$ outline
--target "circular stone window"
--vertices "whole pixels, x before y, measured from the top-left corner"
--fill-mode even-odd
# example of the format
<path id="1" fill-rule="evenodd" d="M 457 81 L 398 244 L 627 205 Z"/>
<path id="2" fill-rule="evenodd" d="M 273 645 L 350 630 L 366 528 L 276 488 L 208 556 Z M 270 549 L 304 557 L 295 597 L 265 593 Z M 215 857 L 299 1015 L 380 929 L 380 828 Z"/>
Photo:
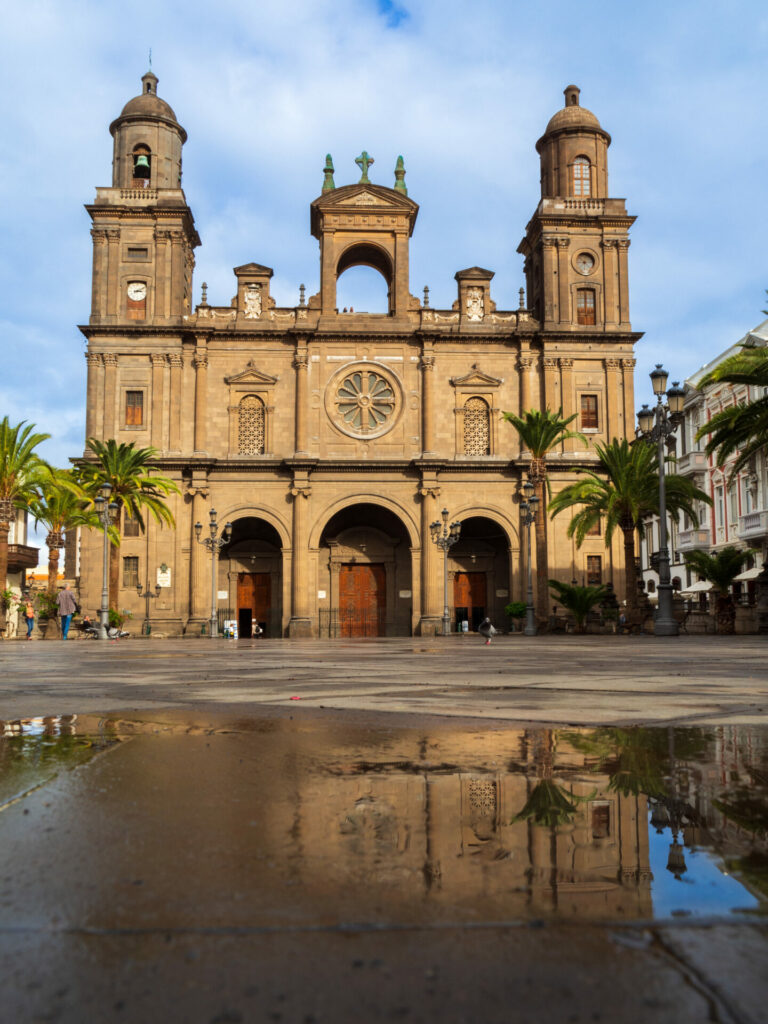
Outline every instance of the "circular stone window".
<path id="1" fill-rule="evenodd" d="M 400 389 L 396 380 L 390 372 L 377 364 L 365 363 L 343 369 L 332 378 L 326 392 L 326 407 L 330 417 L 338 429 L 351 436 L 367 439 L 381 436 L 393 427 L 399 415 L 402 403 Z"/>

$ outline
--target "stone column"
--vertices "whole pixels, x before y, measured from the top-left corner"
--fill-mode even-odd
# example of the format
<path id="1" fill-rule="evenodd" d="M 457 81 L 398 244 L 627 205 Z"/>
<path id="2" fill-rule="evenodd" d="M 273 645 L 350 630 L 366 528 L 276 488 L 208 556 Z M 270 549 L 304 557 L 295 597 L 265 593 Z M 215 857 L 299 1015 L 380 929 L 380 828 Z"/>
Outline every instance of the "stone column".
<path id="1" fill-rule="evenodd" d="M 617 241 L 613 239 L 605 239 L 602 243 L 604 265 L 603 270 L 603 276 L 605 297 L 604 305 L 605 325 L 615 325 L 619 321 L 617 275 Z"/>
<path id="2" fill-rule="evenodd" d="M 194 525 L 198 521 L 203 525 L 202 538 L 209 536 L 209 523 L 208 504 L 209 488 L 204 482 L 194 478 L 186 492 L 192 496 L 190 530 L 190 580 L 189 609 L 194 631 L 199 632 L 199 625 L 210 620 L 210 610 L 211 554 L 205 546 L 196 539 Z"/>
<path id="3" fill-rule="evenodd" d="M 106 304 L 106 315 L 114 321 L 119 315 L 122 296 L 119 293 L 119 244 L 121 232 L 119 228 L 107 228 L 106 232 L 108 247 L 107 259 Z"/>
<path id="4" fill-rule="evenodd" d="M 558 393 L 558 362 L 557 358 L 543 357 L 544 383 L 544 395 L 545 407 L 555 413 L 560 407 L 560 401 Z"/>
<path id="5" fill-rule="evenodd" d="M 170 314 L 170 291 L 171 267 L 169 258 L 170 238 L 170 232 L 165 228 L 157 228 L 154 235 L 155 241 L 155 275 L 154 316 L 158 318 L 167 319 Z"/>
<path id="6" fill-rule="evenodd" d="M 419 629 L 420 635 L 437 635 L 441 630 L 442 610 L 443 610 L 441 585 L 442 553 L 431 539 L 430 523 L 440 519 L 437 500 L 440 495 L 440 487 L 434 482 L 423 482 L 420 492 L 422 500 L 421 531 L 421 619 Z"/>
<path id="7" fill-rule="evenodd" d="M 624 430 L 623 386 L 621 360 L 615 358 L 605 358 L 606 385 L 606 413 L 607 421 L 604 426 L 606 437 L 609 442 L 614 438 L 620 439 L 625 436 Z"/>
<path id="8" fill-rule="evenodd" d="M 620 436 L 630 440 L 634 437 L 635 425 L 634 394 L 634 368 L 637 361 L 633 358 L 625 358 L 621 360 L 623 383 L 624 418 L 623 432 Z"/>
<path id="9" fill-rule="evenodd" d="M 435 358 L 431 351 L 424 351 L 421 358 L 422 380 L 422 455 L 434 454 L 434 370 Z"/>
<path id="10" fill-rule="evenodd" d="M 630 244 L 630 240 L 618 240 L 619 285 L 619 319 L 620 325 L 628 328 L 630 324 L 629 301 L 628 272 L 628 249 Z"/>
<path id="11" fill-rule="evenodd" d="M 102 357 L 99 353 L 87 352 L 85 356 L 87 361 L 87 390 L 85 435 L 86 439 L 98 436 L 99 428 L 99 421 L 103 419 L 98 413 L 103 412 L 104 398 L 104 366 Z"/>
<path id="12" fill-rule="evenodd" d="M 308 392 L 308 354 L 306 348 L 297 348 L 294 357 L 294 366 L 296 370 L 296 395 L 295 418 L 295 454 L 307 454 L 308 441 L 307 436 Z"/>
<path id="13" fill-rule="evenodd" d="M 570 238 L 560 236 L 557 240 L 558 260 L 558 294 L 559 314 L 558 318 L 560 323 L 570 323 L 572 319 L 570 307 L 570 301 L 568 280 L 569 276 L 568 269 L 568 251 L 570 244 Z"/>
<path id="14" fill-rule="evenodd" d="M 179 317 L 183 314 L 184 298 L 184 270 L 185 256 L 183 247 L 184 235 L 182 231 L 175 230 L 170 233 L 171 249 L 171 273 L 169 285 L 170 297 L 170 307 L 169 316 L 174 317 Z"/>
<path id="15" fill-rule="evenodd" d="M 195 408 L 194 431 L 194 453 L 201 455 L 207 454 L 207 400 L 208 378 L 208 361 L 207 348 L 198 341 L 198 347 L 192 362 L 195 368 Z"/>
<path id="16" fill-rule="evenodd" d="M 150 357 L 152 366 L 152 408 L 151 435 L 152 445 L 160 451 L 165 450 L 163 422 L 164 398 L 164 378 L 166 362 L 166 355 L 158 353 L 152 353 Z"/>
<path id="17" fill-rule="evenodd" d="M 539 395 L 534 401 L 534 393 L 531 380 L 532 372 L 535 361 L 535 356 L 528 351 L 521 351 L 519 358 L 520 386 L 520 408 L 519 413 L 522 417 L 526 412 L 539 407 L 540 401 Z"/>
<path id="18" fill-rule="evenodd" d="M 310 637 L 312 633 L 312 624 L 309 605 L 309 563 L 308 540 L 309 504 L 311 488 L 307 474 L 296 474 L 291 492 L 293 500 L 291 618 L 289 624 L 289 636 L 293 638 L 300 637 Z"/>
<path id="19" fill-rule="evenodd" d="M 106 312 L 106 306 L 105 301 L 106 297 L 107 255 L 107 235 L 105 230 L 93 228 L 91 234 L 93 241 L 92 290 L 91 320 L 104 318 Z"/>
<path id="20" fill-rule="evenodd" d="M 556 319 L 557 280 L 556 267 L 556 255 L 555 250 L 557 243 L 555 237 L 543 237 L 542 242 L 542 272 L 544 307 L 544 324 L 550 323 Z"/>
<path id="21" fill-rule="evenodd" d="M 169 357 L 170 369 L 169 424 L 169 450 L 178 453 L 181 449 L 181 421 L 183 378 L 183 356 L 179 353 L 173 353 Z"/>
<path id="22" fill-rule="evenodd" d="M 118 356 L 113 353 L 106 353 L 102 356 L 104 364 L 104 405 L 103 428 L 103 440 L 108 440 L 115 437 L 117 405 L 117 370 Z"/>
<path id="23" fill-rule="evenodd" d="M 573 366 L 574 362 L 572 358 L 559 358 L 561 382 L 561 407 L 563 411 L 563 418 L 567 419 L 576 412 L 575 405 L 575 397 L 573 379 Z M 571 438 L 564 442 L 563 451 L 574 451 L 577 439 Z M 578 428 L 578 421 L 574 421 L 573 427 Z"/>
<path id="24" fill-rule="evenodd" d="M 397 231 L 395 237 L 395 255 L 393 273 L 390 289 L 390 312 L 400 316 L 407 315 L 409 300 L 409 243 L 407 227 Z"/>

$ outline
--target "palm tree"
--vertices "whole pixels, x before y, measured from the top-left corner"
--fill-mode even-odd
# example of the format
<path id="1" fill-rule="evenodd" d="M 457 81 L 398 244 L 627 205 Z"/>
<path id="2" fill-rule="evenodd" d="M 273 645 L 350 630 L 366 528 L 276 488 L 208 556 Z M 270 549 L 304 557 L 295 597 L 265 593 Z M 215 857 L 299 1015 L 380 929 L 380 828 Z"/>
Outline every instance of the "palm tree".
<path id="1" fill-rule="evenodd" d="M 733 454 L 737 456 L 731 470 L 731 479 L 758 453 L 768 449 L 768 395 L 765 391 L 768 386 L 768 348 L 743 345 L 740 352 L 725 360 L 698 384 L 700 389 L 714 383 L 743 384 L 762 389 L 762 397 L 746 404 L 734 405 L 717 413 L 697 431 L 696 439 L 709 435 L 705 450 L 708 456 L 716 453 L 717 465 L 722 467 Z"/>
<path id="2" fill-rule="evenodd" d="M 599 464 L 597 470 L 575 470 L 585 477 L 567 486 L 550 501 L 549 510 L 553 517 L 566 509 L 578 508 L 568 527 L 568 536 L 575 536 L 578 547 L 582 544 L 587 534 L 602 521 L 605 525 L 604 536 L 606 546 L 610 544 L 614 532 L 617 527 L 623 532 L 626 588 L 626 608 L 631 617 L 637 614 L 637 572 L 635 562 L 635 534 L 646 517 L 659 511 L 659 479 L 656 446 L 615 439 L 609 444 L 595 444 Z M 665 474 L 668 513 L 675 515 L 682 511 L 698 526 L 695 503 L 703 502 L 711 505 L 711 499 L 689 480 L 676 474 Z"/>
<path id="3" fill-rule="evenodd" d="M 716 605 L 717 628 L 720 633 L 733 634 L 735 622 L 735 608 L 731 592 L 731 588 L 745 561 L 754 551 L 742 549 L 731 546 L 727 546 L 711 554 L 698 550 L 689 552 L 684 555 L 686 565 L 697 572 L 699 576 L 712 583 L 717 594 Z"/>
<path id="4" fill-rule="evenodd" d="M 59 554 L 64 542 L 63 534 L 68 530 L 81 525 L 90 527 L 97 526 L 98 522 L 92 502 L 71 471 L 49 469 L 41 478 L 29 502 L 29 510 L 36 524 L 45 526 L 47 531 L 46 543 L 49 550 L 47 592 L 52 598 L 55 594 L 58 574 Z"/>
<path id="5" fill-rule="evenodd" d="M 550 589 L 554 591 L 561 604 L 571 612 L 575 618 L 578 632 L 582 633 L 586 632 L 586 620 L 590 611 L 608 597 L 609 592 L 607 586 L 581 586 L 564 583 L 556 580 L 549 580 Z"/>
<path id="6" fill-rule="evenodd" d="M 535 521 L 537 576 L 537 610 L 539 619 L 546 619 L 549 600 L 547 580 L 549 576 L 546 516 L 544 512 L 549 494 L 549 483 L 547 473 L 547 455 L 558 445 L 569 438 L 575 438 L 587 445 L 587 439 L 579 432 L 567 429 L 576 417 L 576 413 L 564 420 L 561 408 L 555 413 L 548 409 L 542 410 L 528 410 L 522 417 L 510 412 L 503 413 L 503 418 L 514 426 L 522 443 L 531 455 L 528 471 L 528 476 L 535 488 L 535 494 L 539 501 L 539 512 Z"/>
<path id="7" fill-rule="evenodd" d="M 49 438 L 50 434 L 34 432 L 34 426 L 23 421 L 12 428 L 6 415 L 0 423 L 0 588 L 4 589 L 6 584 L 8 561 L 8 539 L 11 523 L 14 519 L 16 509 L 25 507 L 45 464 L 35 451 L 38 445 Z M 5 625 L 5 609 L 0 606 L 0 624 Z"/>
<path id="8" fill-rule="evenodd" d="M 158 451 L 152 447 L 136 449 L 134 443 L 117 443 L 113 438 L 104 443 L 91 437 L 87 442 L 87 448 L 95 455 L 95 460 L 84 462 L 81 468 L 81 474 L 92 495 L 104 484 L 109 484 L 112 489 L 109 501 L 118 504 L 110 550 L 109 573 L 109 606 L 117 610 L 119 581 L 119 554 L 123 510 L 138 521 L 141 531 L 145 530 L 144 509 L 160 524 L 175 525 L 173 514 L 163 499 L 170 493 L 179 493 L 179 488 L 171 479 L 155 472 L 151 464 Z"/>

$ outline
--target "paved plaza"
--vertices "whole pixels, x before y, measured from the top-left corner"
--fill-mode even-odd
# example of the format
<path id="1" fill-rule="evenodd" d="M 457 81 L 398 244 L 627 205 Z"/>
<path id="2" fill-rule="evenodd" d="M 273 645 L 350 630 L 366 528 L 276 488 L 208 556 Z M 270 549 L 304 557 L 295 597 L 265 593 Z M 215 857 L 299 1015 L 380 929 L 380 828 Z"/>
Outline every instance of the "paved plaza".
<path id="1" fill-rule="evenodd" d="M 85 640 L 16 642 L 0 644 L 0 718 L 157 708 L 238 707 L 255 711 L 261 705 L 295 706 L 297 696 L 305 707 L 331 709 L 491 718 L 546 724 L 728 723 L 768 723 L 768 638 L 757 636 L 664 638 L 619 636 L 500 636 L 488 647 L 476 635 L 427 638 L 317 641 L 193 639 L 129 639 L 117 642 Z"/>

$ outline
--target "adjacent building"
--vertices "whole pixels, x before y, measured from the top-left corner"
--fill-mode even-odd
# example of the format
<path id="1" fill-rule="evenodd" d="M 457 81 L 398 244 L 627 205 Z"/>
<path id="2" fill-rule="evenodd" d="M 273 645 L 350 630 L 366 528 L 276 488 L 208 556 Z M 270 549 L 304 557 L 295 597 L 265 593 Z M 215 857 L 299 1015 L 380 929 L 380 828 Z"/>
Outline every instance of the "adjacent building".
<path id="1" fill-rule="evenodd" d="M 541 194 L 519 246 L 526 286 L 511 304 L 493 292 L 494 273 L 477 265 L 455 273 L 456 298 L 450 308 L 438 309 L 411 293 L 408 249 L 420 208 L 406 187 L 403 158 L 395 160 L 391 188 L 370 180 L 368 153 L 357 158 L 360 180 L 337 186 L 332 159 L 327 157 L 320 194 L 310 202 L 310 227 L 320 253 L 320 278 L 309 296 L 302 284 L 294 306 L 277 306 L 267 252 L 234 269 L 232 300 L 193 302 L 194 251 L 201 243 L 181 182 L 182 147 L 187 137 L 172 108 L 157 95 L 157 77 L 147 73 L 141 91 L 110 126 L 114 144 L 112 180 L 88 206 L 93 236 L 92 309 L 86 326 L 88 378 L 86 436 L 155 446 L 158 469 L 177 481 L 181 493 L 171 499 L 176 531 L 123 522 L 120 606 L 142 615 L 136 584 L 162 582 L 161 597 L 152 603 L 153 620 L 169 633 L 199 632 L 210 615 L 212 583 L 219 614 L 249 635 L 254 621 L 271 636 L 431 634 L 439 629 L 443 606 L 443 559 L 429 532 L 444 508 L 461 526 L 461 538 L 448 555 L 451 621 L 503 620 L 505 604 L 523 595 L 524 548 L 518 508 L 529 458 L 501 412 L 561 407 L 593 441 L 632 436 L 634 343 L 629 311 L 628 234 L 634 219 L 608 189 L 608 135 L 572 86 L 536 144 L 541 166 Z M 566 535 L 567 515 L 549 524 L 550 575 L 623 584 L 620 544 L 606 548 L 603 537 L 591 536 L 579 550 Z M 388 311 L 378 315 L 337 309 L 337 282 L 349 267 L 373 267 L 387 281 Z M 83 607 L 97 608 L 101 591 L 100 536 L 85 533 L 79 550 Z M 575 469 L 595 464 L 591 450 L 569 440 L 549 460 L 553 490 L 573 481 Z M 230 521 L 233 529 L 212 582 L 210 553 L 196 538 L 196 522 L 206 538 L 213 511 L 220 530 Z"/>

